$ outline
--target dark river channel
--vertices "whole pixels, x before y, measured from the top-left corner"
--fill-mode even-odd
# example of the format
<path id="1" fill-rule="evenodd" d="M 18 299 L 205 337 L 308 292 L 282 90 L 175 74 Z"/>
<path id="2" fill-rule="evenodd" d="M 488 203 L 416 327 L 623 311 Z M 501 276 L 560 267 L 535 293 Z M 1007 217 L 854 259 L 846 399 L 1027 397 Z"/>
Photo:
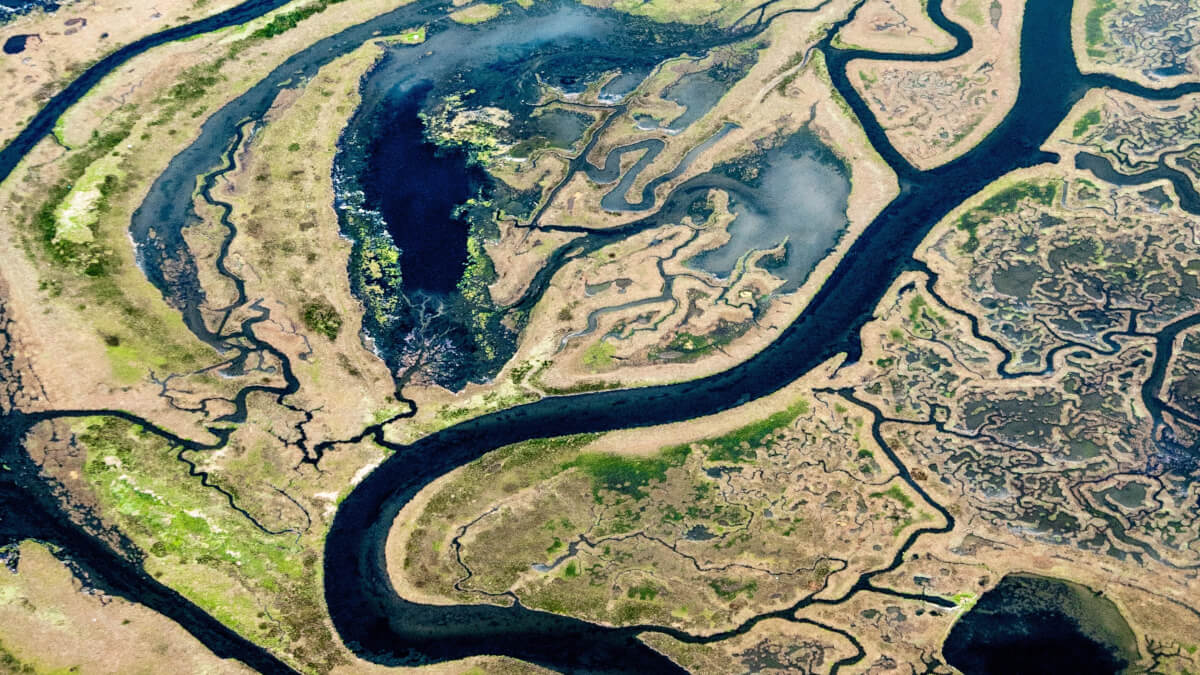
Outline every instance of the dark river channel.
<path id="1" fill-rule="evenodd" d="M 901 193 L 867 228 L 800 317 L 760 354 L 725 372 L 681 384 L 555 397 L 467 421 L 397 450 L 341 503 L 326 541 L 324 568 L 326 599 L 338 635 L 362 658 L 384 664 L 415 664 L 483 654 L 507 654 L 558 670 L 600 672 L 671 672 L 678 667 L 636 639 L 638 633 L 653 629 L 692 643 L 720 639 L 749 630 L 754 623 L 706 639 L 652 626 L 613 629 L 520 607 L 423 605 L 399 598 L 388 579 L 383 549 L 392 521 L 404 504 L 437 477 L 500 446 L 533 438 L 663 424 L 716 413 L 776 391 L 834 355 L 861 356 L 858 333 L 895 277 L 912 265 L 911 254 L 930 228 L 955 206 L 1006 172 L 1055 159 L 1038 148 L 1089 87 L 1107 86 L 1150 98 L 1167 99 L 1200 90 L 1195 84 L 1156 92 L 1108 76 L 1080 75 L 1070 47 L 1070 1 L 1029 0 L 1021 36 L 1021 86 L 1016 104 L 999 127 L 963 158 L 928 172 L 917 171 L 896 152 L 847 78 L 847 62 L 860 56 L 912 61 L 945 60 L 971 48 L 969 34 L 944 16 L 937 0 L 927 5 L 934 21 L 958 40 L 955 48 L 944 54 L 913 57 L 834 49 L 828 38 L 821 42 L 835 86 L 860 119 L 875 148 L 900 177 Z M 190 200 L 197 178 L 219 167 L 245 122 L 265 113 L 281 83 L 313 75 L 319 67 L 373 37 L 429 22 L 444 9 L 418 2 L 354 27 L 300 52 L 206 122 L 196 143 L 175 157 L 153 187 L 130 225 L 146 274 L 181 311 L 196 335 L 216 340 L 198 314 L 203 297 L 192 270 L 168 281 L 161 271 L 163 261 L 189 259 L 178 231 L 192 218 Z M 392 84 L 377 95 L 391 96 L 402 113 L 434 75 L 465 68 L 477 52 L 486 63 L 501 64 L 525 58 L 596 52 L 602 62 L 578 65 L 579 78 L 625 61 L 632 72 L 646 64 L 629 63 L 631 49 L 651 63 L 684 51 L 692 54 L 745 35 L 712 35 L 696 29 L 653 27 L 619 16 L 549 4 L 472 28 L 435 21 L 425 50 L 437 46 L 446 54 Z M 220 655 L 238 657 L 261 671 L 285 671 L 286 667 L 267 652 L 247 642 L 66 519 L 19 445 L 25 430 L 40 420 L 107 412 L 134 421 L 181 444 L 194 446 L 122 411 L 53 411 L 34 415 L 11 414 L 0 419 L 0 453 L 11 470 L 0 476 L 0 502 L 6 509 L 0 533 L 8 542 L 31 536 L 56 544 L 101 588 L 143 604 L 174 619 Z M 0 179 L 51 129 L 56 118 L 118 64 L 154 45 L 247 20 L 283 2 L 250 2 L 207 20 L 148 37 L 99 62 L 51 102 L 0 155 Z M 372 165 L 383 192 L 411 190 L 403 178 L 419 178 L 428 157 L 380 142 L 375 152 L 389 161 Z M 451 274 L 428 260 L 411 268 L 429 289 L 446 289 Z M 478 187 L 471 176 L 451 175 L 442 165 L 433 174 L 456 198 Z M 645 36 L 657 30 L 671 50 L 644 49 Z M 376 119 L 406 134 L 405 119 Z M 434 199 L 427 207 L 439 213 L 446 205 Z M 445 264 L 461 265 L 454 255 Z M 570 59 L 553 62 L 569 68 Z"/>
<path id="2" fill-rule="evenodd" d="M 363 657 L 388 664 L 447 659 L 471 654 L 502 653 L 558 669 L 624 672 L 666 669 L 670 664 L 632 638 L 643 630 L 659 630 L 693 643 L 697 638 L 654 627 L 603 628 L 571 619 L 517 607 L 468 606 L 438 607 L 405 601 L 391 589 L 383 552 L 391 522 L 404 504 L 433 479 L 500 446 L 533 438 L 669 423 L 712 414 L 777 390 L 830 357 L 843 352 L 853 361 L 862 353 L 857 334 L 892 281 L 910 265 L 911 254 L 928 230 L 956 205 L 1007 172 L 1056 159 L 1039 147 L 1089 87 L 1108 86 L 1151 98 L 1168 99 L 1200 88 L 1191 86 L 1156 92 L 1106 76 L 1083 76 L 1076 67 L 1070 45 L 1070 3 L 1053 0 L 1032 0 L 1027 7 L 1022 36 L 1021 87 L 1016 105 L 1000 126 L 971 152 L 948 165 L 926 172 L 917 171 L 896 152 L 849 82 L 845 65 L 854 58 L 879 55 L 861 51 L 832 49 L 827 39 L 822 43 L 836 87 L 858 115 L 877 150 L 900 176 L 901 193 L 871 224 L 801 316 L 777 340 L 749 361 L 714 376 L 682 384 L 551 398 L 471 420 L 401 448 L 369 476 L 341 504 L 326 542 L 326 599 L 341 637 Z M 969 34 L 945 18 L 938 2 L 929 2 L 929 14 L 959 42 L 948 54 L 923 57 L 895 56 L 895 60 L 941 60 L 969 50 Z"/>

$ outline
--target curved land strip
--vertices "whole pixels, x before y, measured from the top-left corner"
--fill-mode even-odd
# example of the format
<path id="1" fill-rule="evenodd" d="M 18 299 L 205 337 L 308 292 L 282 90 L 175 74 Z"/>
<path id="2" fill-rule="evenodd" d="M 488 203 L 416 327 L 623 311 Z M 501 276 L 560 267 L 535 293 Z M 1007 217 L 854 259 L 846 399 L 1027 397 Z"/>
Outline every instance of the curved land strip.
<path id="1" fill-rule="evenodd" d="M 931 19 L 921 3 L 910 0 L 867 0 L 857 12 L 855 18 L 841 30 L 833 43 L 835 47 L 863 49 L 889 53 L 939 53 L 947 51 L 953 47 L 955 40 Z"/>
<path id="2" fill-rule="evenodd" d="M 890 140 L 904 156 L 918 168 L 929 169 L 960 156 L 989 133 L 1003 120 L 1016 98 L 1020 65 L 1019 38 L 1024 7 L 1022 2 L 992 3 L 987 18 L 980 14 L 979 3 L 971 1 L 948 5 L 955 17 L 971 34 L 971 43 L 966 52 L 950 57 L 913 62 L 864 60 L 850 65 L 855 74 L 851 78 L 861 96 L 868 102 L 874 115 L 888 132 Z"/>

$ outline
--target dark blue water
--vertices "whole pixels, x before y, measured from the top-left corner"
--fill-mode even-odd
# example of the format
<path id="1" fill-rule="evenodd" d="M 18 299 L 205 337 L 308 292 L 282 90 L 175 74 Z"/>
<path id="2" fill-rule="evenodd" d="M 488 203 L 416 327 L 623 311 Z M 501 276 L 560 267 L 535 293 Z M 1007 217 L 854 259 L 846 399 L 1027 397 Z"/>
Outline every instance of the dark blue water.
<path id="1" fill-rule="evenodd" d="M 452 26 L 430 30 L 427 42 L 417 47 L 393 45 L 363 79 L 362 101 L 343 134 L 335 159 L 343 231 L 354 238 L 363 226 L 374 236 L 385 231 L 399 253 L 400 281 L 379 292 L 364 292 L 366 285 L 381 283 L 359 274 L 359 243 L 351 257 L 351 286 L 360 299 L 389 298 L 386 312 L 368 305 L 364 326 L 382 357 L 395 372 L 424 352 L 416 331 L 440 335 L 452 356 L 421 368 L 424 376 L 451 390 L 492 378 L 514 352 L 523 311 L 497 307 L 489 300 L 486 264 L 479 265 L 471 278 L 464 277 L 468 238 L 492 239 L 500 235 L 492 217 L 498 210 L 517 217 L 527 217 L 541 200 L 541 189 L 521 192 L 493 179 L 470 161 L 466 151 L 434 147 L 418 114 L 433 119 L 481 108 L 499 108 L 511 114 L 511 125 L 491 131 L 501 145 L 535 142 L 564 146 L 575 145 L 594 120 L 590 115 L 538 107 L 544 84 L 564 90 L 587 87 L 613 71 L 635 72 L 715 38 L 704 30 L 660 26 L 559 2 L 516 12 L 478 27 Z M 451 109 L 444 103 L 453 95 L 459 102 Z M 659 46 L 647 49 L 630 48 L 648 42 Z"/>
<path id="2" fill-rule="evenodd" d="M 638 68 L 640 69 L 624 70 L 605 85 L 600 91 L 600 99 L 609 102 L 617 102 L 633 91 L 651 72 L 651 68 Z"/>
<path id="3" fill-rule="evenodd" d="M 731 85 L 704 71 L 683 76 L 680 80 L 667 88 L 663 93 L 663 98 L 677 103 L 685 108 L 684 112 L 665 127 L 672 131 L 680 131 L 687 128 L 714 107 Z"/>
<path id="4" fill-rule="evenodd" d="M 466 153 L 460 150 L 440 148 L 425 140 L 423 123 L 418 116 L 430 87 L 422 87 L 394 92 L 385 97 L 378 111 L 375 136 L 366 151 L 365 172 L 361 183 L 368 202 L 380 212 L 401 255 L 400 263 L 406 290 L 445 294 L 454 292 L 463 272 L 467 257 L 466 242 L 469 224 L 453 214 L 457 207 L 476 194 L 486 180 L 482 169 L 468 165 Z"/>
<path id="5" fill-rule="evenodd" d="M 384 545 L 393 517 L 412 495 L 440 475 L 498 446 L 535 437 L 659 424 L 715 413 L 778 389 L 834 354 L 844 352 L 852 362 L 861 354 L 858 332 L 928 229 L 960 201 L 1004 173 L 1050 159 L 1037 148 L 1089 86 L 1108 86 L 1158 100 L 1200 90 L 1192 85 L 1156 93 L 1106 76 L 1081 76 L 1076 70 L 1067 35 L 1070 3 L 1057 0 L 1031 0 L 1022 32 L 1022 81 L 1016 106 L 996 131 L 960 160 L 930 172 L 915 171 L 894 149 L 847 79 L 846 63 L 870 53 L 832 50 L 827 39 L 822 45 L 835 86 L 859 116 L 873 145 L 901 177 L 902 194 L 877 217 L 797 321 L 757 357 L 718 375 L 678 385 L 553 398 L 472 420 L 402 448 L 361 483 L 341 504 L 325 545 L 326 600 L 338 633 L 357 654 L 382 664 L 459 658 L 479 653 L 508 654 L 559 668 L 652 672 L 670 670 L 671 664 L 635 639 L 641 628 L 610 629 L 559 616 L 501 607 L 435 607 L 409 602 L 396 595 L 385 570 Z M 0 486 L 6 510 L 4 537 L 45 536 L 109 576 L 120 594 L 169 615 L 220 654 L 237 653 L 265 670 L 283 667 L 269 655 L 239 638 L 175 594 L 167 593 L 135 565 L 120 558 L 68 522 L 55 505 L 35 509 L 30 504 L 49 493 L 32 472 L 8 473 Z M 250 2 L 212 19 L 153 35 L 103 60 L 52 101 L 0 156 L 0 177 L 7 177 L 18 160 L 51 129 L 55 119 L 117 65 L 153 45 L 246 20 L 283 2 Z M 175 203 L 187 203 L 195 176 L 211 168 L 246 112 L 263 111 L 273 96 L 269 82 L 256 99 L 205 125 L 197 150 L 176 165 Z M 412 6 L 397 14 L 355 28 L 291 60 L 278 74 L 282 80 L 311 74 L 312 69 L 395 22 L 395 29 L 411 25 L 420 12 Z M 960 42 L 951 53 L 914 60 L 945 59 L 970 48 L 968 33 L 946 20 L 936 0 L 927 5 L 932 18 Z M 20 452 L 17 442 L 27 423 L 11 415 L 0 418 L 0 440 L 6 453 Z M 675 634 L 688 642 L 708 639 Z"/>
<path id="6" fill-rule="evenodd" d="M 690 150 L 673 169 L 647 182 L 636 196 L 637 201 L 629 201 L 628 196 L 631 187 L 646 167 L 652 163 L 666 146 L 663 140 L 652 138 L 616 148 L 608 154 L 603 167 L 598 168 L 589 164 L 584 168 L 589 178 L 598 183 L 608 183 L 620 176 L 619 182 L 602 196 L 600 204 L 603 209 L 610 211 L 650 211 L 659 204 L 655 196 L 657 188 L 677 178 L 684 173 L 697 158 L 737 126 L 727 121 L 718 132 Z M 644 152 L 631 168 L 620 174 L 620 165 L 623 155 L 640 151 Z"/>
<path id="7" fill-rule="evenodd" d="M 968 675 L 1060 675 L 1064 673 L 1118 674 L 1138 659 L 1136 638 L 1113 603 L 1084 587 L 1057 579 L 1028 575 L 1009 575 L 992 590 L 984 594 L 973 608 L 958 620 L 944 643 L 943 654 L 948 663 Z"/>
<path id="8" fill-rule="evenodd" d="M 29 40 L 37 37 L 36 35 L 28 34 L 19 34 L 10 36 L 4 41 L 3 48 L 3 53 L 8 54 L 17 54 L 24 51 Z"/>
<path id="9" fill-rule="evenodd" d="M 561 148 L 569 148 L 574 146 L 581 138 L 594 121 L 590 116 L 580 113 L 561 109 L 554 109 L 542 113 L 534 117 L 530 125 L 536 133 L 543 137 L 553 146 Z"/>

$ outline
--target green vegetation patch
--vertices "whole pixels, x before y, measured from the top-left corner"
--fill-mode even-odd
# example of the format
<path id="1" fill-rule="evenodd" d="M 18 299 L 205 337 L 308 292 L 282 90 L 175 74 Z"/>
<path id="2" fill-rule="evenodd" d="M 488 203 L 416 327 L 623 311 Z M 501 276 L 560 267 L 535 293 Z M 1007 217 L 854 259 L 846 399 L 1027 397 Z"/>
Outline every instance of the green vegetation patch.
<path id="1" fill-rule="evenodd" d="M 748 331 L 751 325 L 750 321 L 738 323 L 721 321 L 713 331 L 703 335 L 681 332 L 675 335 L 665 347 L 651 349 L 648 358 L 668 360 L 675 362 L 691 362 L 708 355 L 728 345 Z M 664 354 L 673 354 L 669 360 Z"/>
<path id="2" fill-rule="evenodd" d="M 779 429 L 792 423 L 797 417 L 808 412 L 810 407 L 806 400 L 800 399 L 786 409 L 720 437 L 701 441 L 709 450 L 707 456 L 708 461 L 744 463 L 750 462 L 757 457 L 756 448 L 763 446 L 769 436 Z"/>
<path id="3" fill-rule="evenodd" d="M 216 65 L 198 65 L 188 69 L 181 75 L 180 80 L 167 90 L 168 97 L 174 101 L 180 103 L 192 102 L 201 99 L 207 92 L 209 88 L 221 81 L 221 76 L 216 72 L 223 63 L 220 59 Z"/>
<path id="4" fill-rule="evenodd" d="M 1051 206 L 1057 193 L 1057 185 L 1049 182 L 1040 184 L 1034 181 L 1022 181 L 1006 188 L 985 200 L 982 204 L 962 215 L 956 225 L 958 229 L 968 233 L 968 239 L 961 247 L 963 252 L 970 253 L 976 251 L 980 243 L 977 234 L 978 227 L 993 217 L 1015 211 L 1019 204 L 1027 199 L 1046 206 Z"/>
<path id="5" fill-rule="evenodd" d="M 733 579 L 722 578 L 710 581 L 709 585 L 721 600 L 731 601 L 744 594 L 748 598 L 753 598 L 754 594 L 757 589 L 757 582 L 753 581 L 743 582 Z"/>
<path id="6" fill-rule="evenodd" d="M 601 339 L 587 348 L 584 352 L 582 358 L 584 365 L 594 372 L 607 369 L 611 367 L 613 363 L 616 351 L 616 347 L 603 339 Z"/>
<path id="7" fill-rule="evenodd" d="M 1088 53 L 1093 56 L 1103 56 L 1105 52 L 1093 48 L 1101 43 L 1105 40 L 1105 32 L 1103 26 L 1103 20 L 1106 14 L 1116 7 L 1115 0 L 1096 0 L 1085 18 L 1085 37 L 1088 48 Z"/>
<path id="8" fill-rule="evenodd" d="M 980 1 L 978 0 L 967 0 L 958 4 L 956 8 L 957 12 L 963 17 L 973 22 L 977 25 L 981 26 L 985 25 L 985 20 Z"/>
<path id="9" fill-rule="evenodd" d="M 118 177 L 108 171 L 115 170 L 109 154 L 128 137 L 133 124 L 133 120 L 128 120 L 103 135 L 96 130 L 86 145 L 68 155 L 63 178 L 48 190 L 48 197 L 34 214 L 33 221 L 47 252 L 54 261 L 93 277 L 103 275 L 110 271 L 115 262 L 110 251 L 100 244 L 96 226 L 99 216 L 108 211 L 108 202 L 120 183 Z M 104 160 L 103 171 L 92 170 L 93 165 L 99 164 Z"/>
<path id="10" fill-rule="evenodd" d="M 96 497 L 99 513 L 148 554 L 145 565 L 148 571 L 241 634 L 269 648 L 292 651 L 307 671 L 327 672 L 341 660 L 336 640 L 327 626 L 320 575 L 319 554 L 290 532 L 272 536 L 230 507 L 226 496 L 188 475 L 188 467 L 177 459 L 181 449 L 136 425 L 114 418 L 95 417 L 80 421 L 75 434 L 86 454 L 83 475 Z M 233 495 L 237 491 L 230 485 L 225 489 Z M 302 641 L 305 649 L 292 649 Z M 268 621 L 265 611 L 276 617 Z"/>
<path id="11" fill-rule="evenodd" d="M 916 295 L 909 301 L 909 313 L 908 318 L 911 325 L 917 330 L 928 328 L 925 323 L 924 319 L 927 318 L 939 326 L 944 327 L 948 325 L 947 319 L 933 309 L 923 295 Z M 930 332 L 927 337 L 933 335 Z"/>
<path id="12" fill-rule="evenodd" d="M 873 498 L 889 498 L 898 502 L 906 509 L 910 509 L 914 507 L 915 503 L 909 495 L 898 485 L 893 485 L 888 490 L 869 493 L 869 496 Z"/>
<path id="13" fill-rule="evenodd" d="M 456 491 L 441 490 L 432 498 L 420 518 L 430 521 L 439 517 L 451 517 L 458 512 L 459 505 L 471 503 L 473 499 L 499 491 L 493 472 L 495 463 L 500 462 L 505 468 L 505 475 L 512 479 L 512 485 L 527 484 L 553 476 L 570 467 L 570 463 L 563 464 L 562 460 L 599 438 L 601 434 L 580 434 L 576 435 L 530 440 L 500 448 L 472 462 L 462 469 L 463 475 L 457 483 L 461 488 Z"/>
<path id="14" fill-rule="evenodd" d="M 806 53 L 803 49 L 792 54 L 788 59 L 774 74 L 775 77 L 791 70 L 800 64 L 803 60 Z M 775 90 L 780 96 L 785 95 L 788 88 L 800 73 L 799 69 L 793 71 L 784 76 L 776 86 Z"/>
<path id="15" fill-rule="evenodd" d="M 602 501 L 601 492 L 606 490 L 639 499 L 646 496 L 644 489 L 652 482 L 665 482 L 667 469 L 682 465 L 690 453 L 688 446 L 674 446 L 661 450 L 658 456 L 649 458 L 631 457 L 602 453 L 582 453 L 572 460 L 561 465 L 561 470 L 576 468 L 591 477 L 594 497 L 598 502 Z"/>
<path id="16" fill-rule="evenodd" d="M 961 609 L 965 611 L 969 610 L 974 606 L 977 601 L 978 597 L 975 593 L 968 592 L 955 593 L 951 598 L 954 603 Z"/>
<path id="17" fill-rule="evenodd" d="M 1086 133 L 1088 129 L 1100 122 L 1101 118 L 1101 111 L 1097 108 L 1088 111 L 1075 122 L 1073 129 L 1073 137 L 1077 138 Z"/>
<path id="18" fill-rule="evenodd" d="M 659 589 L 653 585 L 648 583 L 643 583 L 629 588 L 626 594 L 628 598 L 635 598 L 644 601 L 653 601 L 659 593 Z"/>
<path id="19" fill-rule="evenodd" d="M 6 673 L 19 674 L 33 674 L 38 672 L 37 668 L 30 664 L 23 661 L 4 647 L 3 643 L 0 643 L 0 670 Z"/>
<path id="20" fill-rule="evenodd" d="M 251 34 L 252 38 L 272 38 L 293 28 L 305 19 L 324 11 L 330 5 L 339 3 L 345 0 L 321 0 L 318 2 L 303 6 L 293 10 L 275 15 L 271 21 Z"/>
<path id="21" fill-rule="evenodd" d="M 745 9 L 738 3 L 723 3 L 716 0 L 690 0 L 683 2 L 676 0 L 616 0 L 610 4 L 612 9 L 649 19 L 659 23 L 674 22 L 696 24 L 720 21 L 720 14 L 731 13 L 739 14 Z"/>
<path id="22" fill-rule="evenodd" d="M 426 39 L 427 35 L 427 31 L 424 25 L 419 27 L 403 31 L 397 36 L 397 41 L 404 44 L 414 45 L 423 43 Z"/>
<path id="23" fill-rule="evenodd" d="M 310 330 L 326 336 L 331 341 L 337 338 L 343 323 L 342 319 L 336 309 L 326 300 L 322 298 L 308 301 L 302 308 L 302 319 L 306 327 Z"/>

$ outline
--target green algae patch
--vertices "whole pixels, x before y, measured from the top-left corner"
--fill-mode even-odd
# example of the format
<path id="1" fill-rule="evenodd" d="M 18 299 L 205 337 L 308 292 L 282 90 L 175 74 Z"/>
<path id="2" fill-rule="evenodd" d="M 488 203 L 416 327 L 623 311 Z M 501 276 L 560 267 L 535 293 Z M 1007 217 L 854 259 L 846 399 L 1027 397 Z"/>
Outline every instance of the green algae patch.
<path id="1" fill-rule="evenodd" d="M 486 251 L 485 240 L 488 234 L 484 225 L 473 218 L 467 240 L 467 259 L 462 276 L 457 284 L 457 288 L 469 307 L 471 333 L 481 353 L 487 361 L 497 362 L 506 351 L 502 339 L 501 321 L 504 314 L 497 309 L 492 301 L 489 286 L 498 279 L 494 264 Z M 473 198 L 466 206 L 471 207 L 478 205 Z"/>
<path id="2" fill-rule="evenodd" d="M 502 140 L 501 136 L 506 134 L 513 121 L 512 112 L 494 106 L 468 107 L 463 99 L 475 93 L 475 89 L 449 95 L 430 111 L 423 111 L 417 114 L 425 125 L 425 135 L 432 142 L 441 147 L 461 148 L 466 152 L 471 162 L 486 168 L 511 148 L 511 144 Z M 475 200 L 469 200 L 468 207 L 474 204 Z"/>
<path id="3" fill-rule="evenodd" d="M 448 16 L 457 23 L 470 25 L 483 23 L 492 19 L 499 15 L 502 10 L 501 6 L 496 4 L 479 3 L 454 12 Z"/>

